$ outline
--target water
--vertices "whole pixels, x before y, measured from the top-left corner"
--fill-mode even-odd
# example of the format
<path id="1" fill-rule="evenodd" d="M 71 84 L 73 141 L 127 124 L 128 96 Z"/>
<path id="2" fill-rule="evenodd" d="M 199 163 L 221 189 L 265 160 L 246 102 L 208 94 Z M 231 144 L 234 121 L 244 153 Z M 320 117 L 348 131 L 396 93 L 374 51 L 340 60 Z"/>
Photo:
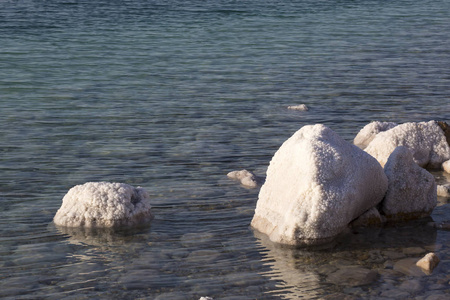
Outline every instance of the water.
<path id="1" fill-rule="evenodd" d="M 0 297 L 8 299 L 77 299 L 92 298 L 197 299 L 203 295 L 221 299 L 247 299 L 392 298 L 445 299 L 449 292 L 450 232 L 413 223 L 398 227 L 349 233 L 332 250 L 317 251 L 279 248 L 249 229 L 259 190 L 247 190 L 225 177 L 229 171 L 246 168 L 263 177 L 271 158 L 282 142 L 305 124 L 324 123 L 350 142 L 359 130 L 372 120 L 401 122 L 437 119 L 450 121 L 450 22 L 450 1 L 256 1 L 150 1 L 20 0 L 0 2 Z M 148 189 L 156 218 L 149 227 L 119 232 L 57 229 L 51 222 L 66 192 L 75 185 L 90 181 L 118 181 Z M 391 265 L 406 257 L 419 257 L 434 250 L 442 260 L 432 275 L 415 278 L 394 272 Z M 329 283 L 329 274 L 350 265 L 362 266 L 377 271 L 377 280 L 361 288 Z M 441 198 L 431 218 L 437 222 L 450 220 L 449 199 Z M 286 106 L 304 103 L 311 109 L 307 112 L 289 111 Z M 449 174 L 433 173 L 441 184 L 450 181 Z"/>

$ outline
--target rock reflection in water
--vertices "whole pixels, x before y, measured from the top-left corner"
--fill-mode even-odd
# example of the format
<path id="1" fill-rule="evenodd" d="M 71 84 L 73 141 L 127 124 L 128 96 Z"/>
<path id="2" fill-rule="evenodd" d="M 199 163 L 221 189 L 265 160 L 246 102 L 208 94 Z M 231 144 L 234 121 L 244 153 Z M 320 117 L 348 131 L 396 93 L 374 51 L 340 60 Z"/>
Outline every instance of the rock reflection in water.
<path id="1" fill-rule="evenodd" d="M 381 284 L 386 280 L 393 283 L 391 288 L 396 289 L 405 276 L 393 270 L 394 263 L 402 259 L 410 257 L 418 257 L 433 247 L 436 243 L 437 233 L 436 229 L 426 225 L 429 220 L 423 219 L 418 221 L 406 223 L 390 227 L 378 228 L 360 228 L 351 230 L 337 239 L 335 243 L 319 249 L 287 247 L 271 242 L 267 236 L 255 231 L 255 235 L 263 249 L 266 264 L 273 270 L 264 274 L 277 282 L 281 282 L 286 292 L 285 299 L 324 299 L 345 298 L 346 296 L 367 297 L 380 296 L 385 286 Z M 354 274 L 362 275 L 354 277 Z"/>

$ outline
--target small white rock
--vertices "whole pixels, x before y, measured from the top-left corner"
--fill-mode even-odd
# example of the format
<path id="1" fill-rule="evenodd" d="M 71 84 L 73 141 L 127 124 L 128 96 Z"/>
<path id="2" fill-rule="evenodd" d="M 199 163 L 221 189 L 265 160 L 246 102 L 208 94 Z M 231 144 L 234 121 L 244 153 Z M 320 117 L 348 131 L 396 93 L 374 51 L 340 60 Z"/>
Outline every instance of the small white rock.
<path id="1" fill-rule="evenodd" d="M 450 197 L 450 184 L 447 184 L 443 185 L 437 185 L 437 195 L 441 197 Z"/>
<path id="2" fill-rule="evenodd" d="M 209 297 L 205 296 L 207 297 L 202 297 L 198 300 L 215 300 L 213 298 Z"/>
<path id="3" fill-rule="evenodd" d="M 308 111 L 308 107 L 304 104 L 299 104 L 301 105 L 288 106 L 288 109 L 293 110 L 304 111 Z"/>
<path id="4" fill-rule="evenodd" d="M 432 272 L 435 267 L 439 264 L 440 260 L 438 256 L 434 253 L 428 253 L 421 259 L 415 264 L 422 269 L 427 272 Z"/>
<path id="5" fill-rule="evenodd" d="M 258 180 L 256 176 L 251 172 L 244 169 L 245 170 L 235 171 L 229 172 L 227 175 L 229 178 L 240 181 L 242 185 L 251 188 L 256 188 L 258 185 Z"/>
<path id="6" fill-rule="evenodd" d="M 443 161 L 442 168 L 445 172 L 450 173 L 450 160 L 448 160 L 444 162 Z"/>

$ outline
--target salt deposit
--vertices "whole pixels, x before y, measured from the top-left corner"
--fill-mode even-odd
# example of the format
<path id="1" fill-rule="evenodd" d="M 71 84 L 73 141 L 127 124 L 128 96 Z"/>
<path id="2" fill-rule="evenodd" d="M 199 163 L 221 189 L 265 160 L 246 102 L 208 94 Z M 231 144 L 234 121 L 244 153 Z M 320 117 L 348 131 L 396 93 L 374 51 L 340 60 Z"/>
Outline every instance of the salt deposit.
<path id="1" fill-rule="evenodd" d="M 272 241 L 285 244 L 296 245 L 318 244 L 327 242 L 346 229 L 348 223 L 379 203 L 382 199 L 387 189 L 387 179 L 379 163 L 372 157 L 357 147 L 345 141 L 330 129 L 322 125 L 304 126 L 285 142 L 275 154 L 267 170 L 267 179 L 261 189 L 254 216 L 251 225 L 259 231 L 268 235 Z"/>
<path id="2" fill-rule="evenodd" d="M 376 158 L 383 167 L 386 163 L 389 156 L 398 146 L 406 146 L 412 153 L 414 161 L 421 167 L 440 168 L 443 162 L 450 159 L 450 148 L 443 131 L 436 121 L 428 121 L 430 122 L 410 123 L 402 124 L 383 132 L 378 133 L 365 149 L 365 151 Z"/>
<path id="3" fill-rule="evenodd" d="M 288 106 L 288 109 L 293 110 L 304 111 L 308 111 L 308 107 L 304 104 L 299 104 L 301 105 Z"/>
<path id="4" fill-rule="evenodd" d="M 389 122 L 385 122 L 373 121 L 362 128 L 356 136 L 354 140 L 354 144 L 363 149 L 367 147 L 367 146 L 375 137 L 378 133 L 386 131 L 398 125 L 397 123 Z"/>
<path id="5" fill-rule="evenodd" d="M 447 184 L 443 185 L 437 185 L 437 196 L 444 197 L 450 197 L 450 184 Z"/>
<path id="6" fill-rule="evenodd" d="M 135 188 L 127 184 L 121 183 L 97 182 L 89 182 L 82 185 L 78 185 L 70 189 L 63 199 L 62 205 L 54 217 L 54 223 L 59 226 L 74 227 L 108 227 L 131 226 L 146 223 L 152 219 L 151 208 L 148 195 L 144 189 L 140 187 Z"/>
<path id="7" fill-rule="evenodd" d="M 384 168 L 389 182 L 388 190 L 382 204 L 382 211 L 389 220 L 404 220 L 418 218 L 428 216 L 437 204 L 437 193 L 435 179 L 429 172 L 419 166 L 414 162 L 412 154 L 408 148 L 400 146 L 391 154 Z"/>
<path id="8" fill-rule="evenodd" d="M 237 171 L 233 171 L 228 173 L 227 176 L 232 179 L 237 180 L 239 180 L 242 185 L 251 188 L 256 188 L 258 185 L 258 178 L 251 172 L 244 169 L 245 170 Z"/>

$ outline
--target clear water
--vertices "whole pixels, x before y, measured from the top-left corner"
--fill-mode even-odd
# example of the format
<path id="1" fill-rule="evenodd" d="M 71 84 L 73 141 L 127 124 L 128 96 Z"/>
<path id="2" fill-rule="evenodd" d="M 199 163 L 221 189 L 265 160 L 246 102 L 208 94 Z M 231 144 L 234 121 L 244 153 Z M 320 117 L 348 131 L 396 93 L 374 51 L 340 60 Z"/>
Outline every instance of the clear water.
<path id="1" fill-rule="evenodd" d="M 393 228 L 351 232 L 332 249 L 317 251 L 277 247 L 249 229 L 259 190 L 247 190 L 226 177 L 227 172 L 245 168 L 263 176 L 272 156 L 284 140 L 305 124 L 324 123 L 350 142 L 361 127 L 373 120 L 401 122 L 437 119 L 450 121 L 450 1 L 318 1 L 216 0 L 196 1 L 166 0 L 90 1 L 86 0 L 10 1 L 0 1 L 0 297 L 8 299 L 133 299 L 197 299 L 203 295 L 221 299 L 294 299 L 389 298 L 444 299 L 449 295 L 450 232 L 413 223 Z M 57 228 L 51 223 L 65 193 L 75 185 L 90 181 L 116 181 L 144 187 L 150 192 L 155 218 L 150 227 L 120 232 L 90 232 Z M 420 256 L 434 250 L 442 260 L 431 276 L 411 277 L 394 272 L 391 265 L 403 258 Z M 379 278 L 368 285 L 359 287 L 329 283 L 328 274 L 351 264 L 375 270 Z M 431 218 L 437 222 L 450 221 L 449 200 L 442 197 Z M 307 112 L 289 111 L 286 106 L 304 103 L 311 109 Z M 436 171 L 439 183 L 450 181 L 449 175 Z"/>

